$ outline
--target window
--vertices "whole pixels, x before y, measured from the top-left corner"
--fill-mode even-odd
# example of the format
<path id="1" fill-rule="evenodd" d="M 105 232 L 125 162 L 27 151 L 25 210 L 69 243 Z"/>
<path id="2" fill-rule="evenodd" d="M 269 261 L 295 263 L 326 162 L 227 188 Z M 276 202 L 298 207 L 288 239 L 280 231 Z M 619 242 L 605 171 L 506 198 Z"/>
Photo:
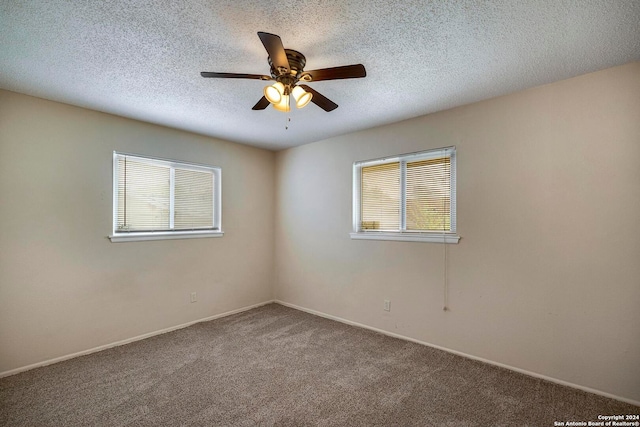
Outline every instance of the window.
<path id="1" fill-rule="evenodd" d="M 353 231 L 350 238 L 363 239 L 416 241 L 457 243 L 459 238 L 456 234 L 455 178 L 456 174 L 455 147 L 440 149 L 353 163 Z"/>
<path id="2" fill-rule="evenodd" d="M 114 152 L 113 157 L 113 232 L 110 237 L 111 241 L 145 240 L 204 237 L 219 237 L 223 235 L 221 228 L 221 169 L 215 167 L 177 162 Z"/>

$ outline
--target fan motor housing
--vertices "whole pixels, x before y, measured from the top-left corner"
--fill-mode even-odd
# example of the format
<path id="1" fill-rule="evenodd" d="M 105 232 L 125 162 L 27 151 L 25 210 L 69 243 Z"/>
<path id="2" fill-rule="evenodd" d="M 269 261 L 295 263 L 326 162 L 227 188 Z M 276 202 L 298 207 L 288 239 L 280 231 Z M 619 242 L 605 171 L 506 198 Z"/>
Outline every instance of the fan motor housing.
<path id="1" fill-rule="evenodd" d="M 301 53 L 297 51 L 290 49 L 285 49 L 285 51 L 290 68 L 290 73 L 297 81 L 297 78 L 304 69 L 306 64 L 306 60 L 305 56 Z M 278 77 L 283 76 L 283 73 L 282 73 L 274 67 L 271 57 L 268 57 L 268 61 L 271 69 L 271 74 L 274 79 L 278 80 Z"/>

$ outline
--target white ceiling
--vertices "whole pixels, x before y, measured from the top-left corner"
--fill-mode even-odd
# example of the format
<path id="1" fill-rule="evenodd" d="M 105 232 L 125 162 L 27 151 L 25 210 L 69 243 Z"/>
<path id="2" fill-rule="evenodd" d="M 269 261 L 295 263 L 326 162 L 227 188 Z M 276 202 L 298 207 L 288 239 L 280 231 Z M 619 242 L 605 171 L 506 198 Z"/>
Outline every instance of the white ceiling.
<path id="1" fill-rule="evenodd" d="M 139 0 L 0 0 L 0 88 L 260 147 L 280 149 L 446 109 L 640 59 L 640 0 L 420 1 L 222 0 L 145 1 Z M 266 52 L 257 35 L 258 30 L 280 35 L 285 47 L 301 51 L 307 58 L 307 70 L 359 63 L 366 65 L 367 78 L 310 83 L 312 87 L 340 105 L 328 114 L 313 104 L 290 113 L 289 130 L 284 129 L 288 115 L 269 108 L 258 112 L 250 109 L 261 97 L 265 82 L 257 80 L 206 79 L 199 76 L 200 71 L 270 74 Z"/>

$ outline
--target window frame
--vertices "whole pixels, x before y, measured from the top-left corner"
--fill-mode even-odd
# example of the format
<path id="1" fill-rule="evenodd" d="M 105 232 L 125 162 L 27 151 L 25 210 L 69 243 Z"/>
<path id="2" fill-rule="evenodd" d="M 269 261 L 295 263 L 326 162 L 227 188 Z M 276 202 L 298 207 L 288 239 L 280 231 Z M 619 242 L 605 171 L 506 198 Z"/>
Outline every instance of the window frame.
<path id="1" fill-rule="evenodd" d="M 197 238 L 220 237 L 224 235 L 222 228 L 222 213 L 221 204 L 222 196 L 221 192 L 222 188 L 221 177 L 222 172 L 220 167 L 148 156 L 137 154 L 113 151 L 112 164 L 113 173 L 112 192 L 112 229 L 109 238 L 112 242 L 143 241 L 150 240 L 184 239 Z M 173 177 L 175 168 L 190 170 L 211 172 L 214 178 L 213 219 L 213 229 L 187 230 L 138 231 L 119 231 L 117 226 L 118 214 L 118 158 L 122 156 L 130 157 L 143 162 L 172 168 L 169 173 Z M 171 200 L 174 194 L 174 188 L 170 187 Z M 169 209 L 173 209 L 174 203 L 171 201 Z"/>
<path id="2" fill-rule="evenodd" d="M 350 235 L 351 239 L 376 240 L 385 240 L 457 244 L 460 238 L 457 234 L 456 213 L 456 146 L 447 147 L 362 161 L 353 162 L 352 211 L 352 231 Z M 436 231 L 406 230 L 406 163 L 438 158 L 443 156 L 450 157 L 451 179 L 450 186 L 451 190 L 450 201 L 450 218 L 451 230 L 445 231 Z M 396 231 L 380 231 L 361 228 L 361 189 L 362 167 L 391 163 L 400 163 L 400 229 Z"/>

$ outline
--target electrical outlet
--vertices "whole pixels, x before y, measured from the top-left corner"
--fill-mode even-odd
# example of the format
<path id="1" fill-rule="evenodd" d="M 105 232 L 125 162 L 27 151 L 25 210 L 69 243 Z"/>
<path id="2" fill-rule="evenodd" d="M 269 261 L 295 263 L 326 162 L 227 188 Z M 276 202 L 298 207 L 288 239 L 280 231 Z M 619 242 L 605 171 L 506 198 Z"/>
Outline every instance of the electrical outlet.
<path id="1" fill-rule="evenodd" d="M 384 300 L 384 310 L 386 311 L 390 311 L 390 301 L 388 300 Z"/>
<path id="2" fill-rule="evenodd" d="M 197 293 L 195 292 L 191 292 L 190 299 L 191 303 L 195 303 L 197 300 Z"/>

